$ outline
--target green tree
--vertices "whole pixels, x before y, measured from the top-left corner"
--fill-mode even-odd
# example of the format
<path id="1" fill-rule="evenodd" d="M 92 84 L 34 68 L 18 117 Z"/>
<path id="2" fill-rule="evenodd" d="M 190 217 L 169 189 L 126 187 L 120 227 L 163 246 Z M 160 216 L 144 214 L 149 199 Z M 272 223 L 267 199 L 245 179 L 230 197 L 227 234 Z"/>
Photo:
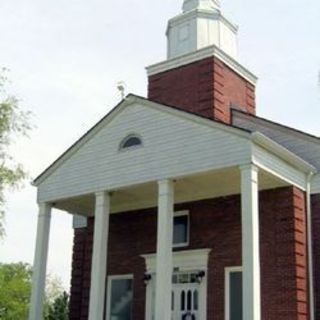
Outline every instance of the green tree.
<path id="1" fill-rule="evenodd" d="M 67 293 L 63 292 L 55 298 L 53 302 L 47 307 L 46 313 L 44 317 L 45 320 L 68 320 L 68 313 L 69 297 Z"/>
<path id="2" fill-rule="evenodd" d="M 28 306 L 30 297 L 31 289 L 31 279 L 32 271 L 30 265 L 22 263 L 13 263 L 9 264 L 0 264 L 0 320 L 10 320 L 27 319 L 28 313 Z"/>
<path id="3" fill-rule="evenodd" d="M 10 152 L 9 147 L 12 145 L 14 138 L 20 135 L 26 135 L 31 128 L 29 120 L 30 120 L 30 112 L 22 111 L 20 107 L 20 101 L 16 96 L 10 95 L 7 91 L 8 82 L 7 74 L 7 70 L 3 68 L 4 69 L 0 69 L 0 238 L 4 237 L 4 207 L 5 201 L 4 192 L 6 188 L 10 188 L 17 187 L 21 181 L 25 178 L 26 174 L 21 165 L 15 162 Z"/>

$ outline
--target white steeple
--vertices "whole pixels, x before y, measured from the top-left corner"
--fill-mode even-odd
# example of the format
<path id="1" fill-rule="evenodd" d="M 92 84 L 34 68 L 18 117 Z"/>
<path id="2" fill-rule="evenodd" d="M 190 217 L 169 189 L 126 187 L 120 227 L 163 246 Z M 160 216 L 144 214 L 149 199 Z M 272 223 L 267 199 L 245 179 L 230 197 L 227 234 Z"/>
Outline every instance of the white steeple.
<path id="1" fill-rule="evenodd" d="M 220 0 L 184 0 L 182 10 L 184 12 L 169 20 L 167 29 L 168 49 L 168 59 L 174 58 L 186 54 L 191 53 L 206 47 L 214 45 L 236 60 L 238 55 L 237 40 L 237 35 L 238 27 L 225 18 L 221 12 L 220 4 Z"/>
<path id="2" fill-rule="evenodd" d="M 211 10 L 215 10 L 220 9 L 220 1 L 218 0 L 184 0 L 183 7 L 183 12 L 185 12 L 196 9 Z"/>

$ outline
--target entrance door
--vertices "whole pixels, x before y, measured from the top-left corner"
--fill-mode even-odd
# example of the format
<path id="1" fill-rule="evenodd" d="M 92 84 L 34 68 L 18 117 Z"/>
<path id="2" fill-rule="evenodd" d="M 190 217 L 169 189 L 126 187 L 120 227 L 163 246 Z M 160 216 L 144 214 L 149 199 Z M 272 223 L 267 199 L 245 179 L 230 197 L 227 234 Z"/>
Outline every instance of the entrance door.
<path id="1" fill-rule="evenodd" d="M 199 320 L 199 290 L 198 285 L 176 285 L 173 289 L 172 306 L 173 304 L 172 316 L 172 320 Z"/>
<path id="2" fill-rule="evenodd" d="M 171 301 L 171 309 L 172 315 L 170 319 L 165 320 L 207 320 L 207 287 L 208 285 L 207 268 L 210 249 L 199 249 L 197 250 L 190 250 L 173 252 L 173 267 L 172 284 Z M 146 293 L 145 320 L 155 320 L 156 270 L 156 254 L 143 256 L 146 262 Z"/>
<path id="3" fill-rule="evenodd" d="M 199 320 L 199 295 L 200 285 L 197 280 L 196 273 L 178 273 L 173 275 L 172 296 L 172 320 Z"/>

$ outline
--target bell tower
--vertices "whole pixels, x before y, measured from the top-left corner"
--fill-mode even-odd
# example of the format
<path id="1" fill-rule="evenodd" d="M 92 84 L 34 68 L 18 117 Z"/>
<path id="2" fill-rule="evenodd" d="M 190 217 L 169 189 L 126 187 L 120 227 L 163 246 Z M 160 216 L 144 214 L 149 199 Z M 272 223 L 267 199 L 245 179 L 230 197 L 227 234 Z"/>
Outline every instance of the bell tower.
<path id="1" fill-rule="evenodd" d="M 237 35 L 238 27 L 224 17 L 221 12 L 219 0 L 185 0 L 182 7 L 183 13 L 169 20 L 167 29 L 168 49 L 168 59 L 192 52 L 211 45 L 215 45 L 223 50 L 232 57 L 236 59 L 238 55 L 237 40 Z"/>
<path id="2" fill-rule="evenodd" d="M 253 74 L 238 61 L 238 46 L 237 39 L 238 27 L 225 17 L 222 13 L 220 0 L 184 0 L 181 13 L 169 20 L 166 34 L 167 38 L 167 60 L 147 67 L 149 80 L 148 99 L 161 103 L 174 106 L 187 111 L 227 123 L 231 123 L 231 108 L 236 108 L 255 115 L 255 87 L 257 79 Z"/>

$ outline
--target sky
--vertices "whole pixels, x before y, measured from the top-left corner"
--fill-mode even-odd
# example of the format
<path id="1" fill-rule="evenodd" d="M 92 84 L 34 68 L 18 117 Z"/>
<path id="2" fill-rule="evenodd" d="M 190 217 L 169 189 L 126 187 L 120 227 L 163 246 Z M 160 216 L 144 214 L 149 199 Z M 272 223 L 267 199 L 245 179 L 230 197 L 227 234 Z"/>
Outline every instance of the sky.
<path id="1" fill-rule="evenodd" d="M 168 19 L 181 12 L 182 0 L 130 0 L 126 1 L 112 0 L 9 0 L 1 0 L 0 5 L 0 67 L 9 67 L 11 82 L 8 90 L 20 98 L 22 107 L 33 112 L 32 121 L 35 127 L 28 138 L 17 139 L 11 153 L 29 171 L 29 178 L 22 190 L 7 193 L 6 237 L 0 244 L 0 262 L 13 262 L 22 261 L 32 263 L 34 253 L 37 216 L 36 190 L 29 182 L 34 178 L 113 107 L 120 101 L 120 95 L 116 88 L 117 81 L 125 81 L 128 92 L 146 96 L 147 85 L 145 67 L 151 64 L 165 60 L 166 50 L 165 30 Z M 221 0 L 223 13 L 239 26 L 240 62 L 259 77 L 257 92 L 257 115 L 270 119 L 320 136 L 320 88 L 319 81 L 320 59 L 320 0 L 303 1 L 299 0 Z M 73 235 L 71 216 L 67 213 L 53 210 L 48 265 L 48 272 L 61 278 L 65 288 L 69 288 L 71 267 L 71 254 Z"/>

